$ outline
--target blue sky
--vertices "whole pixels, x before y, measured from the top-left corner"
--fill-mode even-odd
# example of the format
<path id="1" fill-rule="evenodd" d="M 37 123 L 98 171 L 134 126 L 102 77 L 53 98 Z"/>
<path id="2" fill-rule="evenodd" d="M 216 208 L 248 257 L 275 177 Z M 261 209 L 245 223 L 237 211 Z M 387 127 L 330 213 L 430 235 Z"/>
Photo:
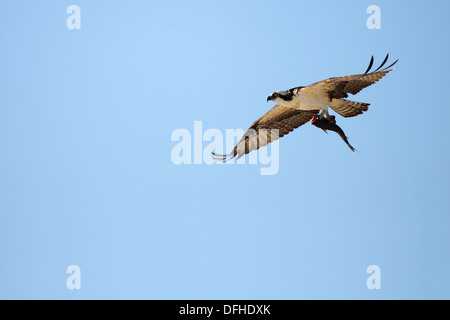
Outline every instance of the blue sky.
<path id="1" fill-rule="evenodd" d="M 146 1 L 116 2 L 100 1 L 12 1 L 0 3 L 0 85 L 0 299 L 415 299 L 450 298 L 450 231 L 448 100 L 449 3 L 445 1 L 412 2 L 372 1 L 173 1 L 165 3 Z M 179 127 L 193 132 L 194 121 L 202 121 L 203 130 L 245 128 L 274 105 L 265 101 L 272 91 L 304 85 L 333 76 L 364 72 L 372 54 L 379 63 L 387 53 L 399 59 L 398 68 L 375 85 L 364 90 L 354 100 L 372 103 L 369 111 L 360 117 L 336 119 L 360 153 L 352 153 L 335 133 L 325 134 L 308 123 L 280 140 L 280 161 L 278 175 L 260 176 L 261 165 L 175 165 L 171 160 L 172 134 Z M 66 8 L 73 3 L 81 8 L 81 30 L 68 30 Z M 381 30 L 368 30 L 366 7 L 374 4 L 381 8 Z M 68 290 L 66 267 L 77 264 L 81 270 L 81 290 Z M 377 264 L 381 271 L 381 290 L 368 290 L 366 268 Z"/>

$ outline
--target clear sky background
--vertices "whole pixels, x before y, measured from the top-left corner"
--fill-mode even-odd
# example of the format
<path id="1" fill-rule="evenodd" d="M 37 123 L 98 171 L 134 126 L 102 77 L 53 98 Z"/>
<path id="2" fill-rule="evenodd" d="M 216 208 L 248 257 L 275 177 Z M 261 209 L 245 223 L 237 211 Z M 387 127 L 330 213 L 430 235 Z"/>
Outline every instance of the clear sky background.
<path id="1" fill-rule="evenodd" d="M 116 299 L 404 299 L 450 298 L 450 234 L 449 67 L 450 1 L 165 1 L 73 1 L 3 1 L 0 5 L 0 298 Z M 265 101 L 270 92 L 312 83 L 329 77 L 364 72 L 372 54 L 379 63 L 388 52 L 399 66 L 379 83 L 364 90 L 354 100 L 372 103 L 369 111 L 360 117 L 336 119 L 360 153 L 352 153 L 334 132 L 327 135 L 309 123 L 280 140 L 280 167 L 277 176 L 260 176 L 261 165 L 173 165 L 171 133 L 181 127 L 193 132 L 194 120 L 202 121 L 203 130 L 245 128 L 274 105 Z M 381 7 L 381 30 L 368 30 L 366 8 L 373 3 Z M 81 8 L 81 30 L 68 30 L 66 8 L 73 3 Z M 70 264 L 81 267 L 81 290 L 68 290 L 66 269 Z M 378 265 L 381 270 L 381 290 L 367 290 L 367 266 Z"/>

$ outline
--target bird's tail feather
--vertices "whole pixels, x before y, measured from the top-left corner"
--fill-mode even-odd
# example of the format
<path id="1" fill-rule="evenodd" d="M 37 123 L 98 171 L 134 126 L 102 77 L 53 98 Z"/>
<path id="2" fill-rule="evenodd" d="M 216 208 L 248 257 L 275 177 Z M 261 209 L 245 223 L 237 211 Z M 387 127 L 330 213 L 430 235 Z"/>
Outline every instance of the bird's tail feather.
<path id="1" fill-rule="evenodd" d="M 332 99 L 332 100 L 329 105 L 333 110 L 339 114 L 344 117 L 353 117 L 363 113 L 363 112 L 368 110 L 369 103 L 365 103 L 352 101 L 344 99 Z"/>

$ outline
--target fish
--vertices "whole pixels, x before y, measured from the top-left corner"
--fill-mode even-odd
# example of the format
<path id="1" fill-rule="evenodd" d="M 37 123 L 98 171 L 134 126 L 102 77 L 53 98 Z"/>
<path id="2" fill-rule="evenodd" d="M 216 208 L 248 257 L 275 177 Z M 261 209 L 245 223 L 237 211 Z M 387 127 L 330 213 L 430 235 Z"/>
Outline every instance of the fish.
<path id="1" fill-rule="evenodd" d="M 316 116 L 311 119 L 311 123 L 315 126 L 321 129 L 327 134 L 327 130 L 333 131 L 337 133 L 347 145 L 353 152 L 357 151 L 349 142 L 347 137 L 342 129 L 337 125 L 336 121 L 335 116 L 330 116 L 329 120 L 325 118 L 320 118 Z"/>

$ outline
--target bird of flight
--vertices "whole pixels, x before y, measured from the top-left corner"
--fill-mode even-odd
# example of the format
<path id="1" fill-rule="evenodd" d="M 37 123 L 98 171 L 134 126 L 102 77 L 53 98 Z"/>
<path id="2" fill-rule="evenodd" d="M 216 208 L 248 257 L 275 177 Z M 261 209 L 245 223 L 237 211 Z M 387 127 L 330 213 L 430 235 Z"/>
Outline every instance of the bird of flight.
<path id="1" fill-rule="evenodd" d="M 397 62 L 397 60 L 388 66 L 384 67 L 389 57 L 389 53 L 380 66 L 375 70 L 371 72 L 374 60 L 373 55 L 365 73 L 331 78 L 314 83 L 308 86 L 302 86 L 286 90 L 275 91 L 266 99 L 277 103 L 274 107 L 252 124 L 229 154 L 224 155 L 212 153 L 214 160 L 227 161 L 237 156 L 238 159 L 251 151 L 256 150 L 287 134 L 311 120 L 312 124 L 324 130 L 336 131 L 353 152 L 355 150 L 349 143 L 343 131 L 336 123 L 335 117 L 328 114 L 328 106 L 343 117 L 354 117 L 368 110 L 369 103 L 357 102 L 345 99 L 350 94 L 355 95 L 365 88 L 373 84 L 385 76 Z"/>

